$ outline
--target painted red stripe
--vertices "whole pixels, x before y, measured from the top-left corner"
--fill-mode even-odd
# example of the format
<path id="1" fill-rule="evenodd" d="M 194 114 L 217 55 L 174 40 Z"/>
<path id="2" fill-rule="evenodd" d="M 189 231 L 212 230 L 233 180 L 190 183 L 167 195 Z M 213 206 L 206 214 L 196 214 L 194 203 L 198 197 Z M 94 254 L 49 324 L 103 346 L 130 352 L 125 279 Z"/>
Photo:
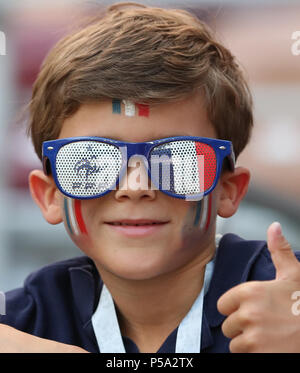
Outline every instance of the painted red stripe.
<path id="1" fill-rule="evenodd" d="M 74 203 L 75 215 L 78 226 L 81 232 L 81 233 L 86 234 L 88 233 L 82 216 L 81 209 L 81 201 L 77 199 L 75 199 Z"/>
<path id="2" fill-rule="evenodd" d="M 141 104 L 137 103 L 136 105 L 138 108 L 138 114 L 139 116 L 143 116 L 148 117 L 149 115 L 149 105 L 143 104 Z"/>
<path id="3" fill-rule="evenodd" d="M 207 219 L 206 223 L 205 230 L 207 230 L 209 226 L 211 217 L 211 213 L 212 199 L 212 195 L 210 192 L 208 200 L 208 206 Z"/>

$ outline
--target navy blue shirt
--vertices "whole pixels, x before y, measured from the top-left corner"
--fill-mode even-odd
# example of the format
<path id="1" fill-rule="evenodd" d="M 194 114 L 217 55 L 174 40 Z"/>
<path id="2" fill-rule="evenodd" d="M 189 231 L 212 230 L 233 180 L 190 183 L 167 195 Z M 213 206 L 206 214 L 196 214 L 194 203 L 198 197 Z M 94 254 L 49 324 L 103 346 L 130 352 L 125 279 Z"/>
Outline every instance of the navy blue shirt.
<path id="1" fill-rule="evenodd" d="M 20 330 L 40 337 L 78 346 L 83 348 L 90 352 L 100 352 L 93 329 L 91 318 L 97 307 L 102 286 L 102 281 L 93 261 L 87 256 L 83 256 L 49 265 L 29 275 L 25 281 L 24 287 L 13 290 L 6 293 L 6 315 L 0 316 L 0 322 L 14 327 Z M 270 280 L 275 278 L 275 270 L 265 241 L 247 241 L 233 234 L 225 234 L 220 241 L 215 260 L 214 270 L 209 288 L 204 300 L 204 307 L 202 325 L 201 352 L 229 352 L 229 339 L 224 336 L 221 330 L 221 325 L 225 318 L 217 309 L 217 302 L 220 296 L 234 286 L 243 282 L 254 280 Z M 162 353 L 174 353 L 177 333 L 177 327 L 167 338 L 157 352 Z M 138 348 L 130 338 L 123 337 L 125 350 L 130 353 L 139 352 Z M 296 252 L 296 256 L 300 261 L 300 252 Z"/>

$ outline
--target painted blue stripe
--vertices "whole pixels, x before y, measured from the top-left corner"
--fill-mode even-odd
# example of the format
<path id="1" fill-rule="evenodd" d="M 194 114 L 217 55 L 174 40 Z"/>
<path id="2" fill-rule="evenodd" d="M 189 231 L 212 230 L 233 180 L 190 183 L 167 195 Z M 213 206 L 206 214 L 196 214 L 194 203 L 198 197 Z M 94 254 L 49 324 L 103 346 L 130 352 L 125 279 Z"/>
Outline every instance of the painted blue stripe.
<path id="1" fill-rule="evenodd" d="M 196 209 L 196 213 L 194 222 L 194 226 L 197 226 L 199 223 L 200 217 L 202 206 L 202 201 L 204 200 L 201 200 L 197 202 Z"/>
<path id="2" fill-rule="evenodd" d="M 67 225 L 69 230 L 71 234 L 73 234 L 73 230 L 72 230 L 70 221 L 69 214 L 68 203 L 66 198 L 64 198 L 64 207 L 66 219 Z"/>
<path id="3" fill-rule="evenodd" d="M 112 102 L 112 109 L 114 114 L 121 114 L 121 100 L 117 99 L 113 99 Z"/>

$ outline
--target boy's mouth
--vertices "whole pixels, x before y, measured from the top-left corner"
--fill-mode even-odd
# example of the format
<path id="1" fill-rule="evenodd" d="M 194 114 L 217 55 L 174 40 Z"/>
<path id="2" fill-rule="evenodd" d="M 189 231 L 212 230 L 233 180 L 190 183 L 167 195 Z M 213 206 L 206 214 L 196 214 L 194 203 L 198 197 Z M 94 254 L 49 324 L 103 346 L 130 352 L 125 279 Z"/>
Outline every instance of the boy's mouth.
<path id="1" fill-rule="evenodd" d="M 169 223 L 169 221 L 164 221 L 148 219 L 127 219 L 123 220 L 107 222 L 105 223 L 110 226 L 115 233 L 124 235 L 128 237 L 138 237 L 147 236 L 156 233 L 160 232 L 163 227 Z"/>
<path id="2" fill-rule="evenodd" d="M 106 222 L 106 224 L 108 224 L 118 226 L 140 226 L 159 225 L 168 223 L 168 221 L 151 220 L 147 219 L 124 219 L 126 220 L 114 221 L 110 222 Z"/>

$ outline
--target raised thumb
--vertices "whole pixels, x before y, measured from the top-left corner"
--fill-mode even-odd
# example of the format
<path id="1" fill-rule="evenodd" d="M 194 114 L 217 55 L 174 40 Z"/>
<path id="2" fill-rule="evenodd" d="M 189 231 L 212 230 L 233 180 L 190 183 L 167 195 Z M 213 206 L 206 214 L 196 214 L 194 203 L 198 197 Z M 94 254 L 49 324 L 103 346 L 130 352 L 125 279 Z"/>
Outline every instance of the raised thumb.
<path id="1" fill-rule="evenodd" d="M 300 280 L 300 264 L 297 259 L 289 243 L 283 235 L 280 223 L 274 221 L 269 227 L 267 231 L 267 242 L 268 248 L 270 252 L 272 260 L 276 270 L 276 279 L 281 279 Z"/>

